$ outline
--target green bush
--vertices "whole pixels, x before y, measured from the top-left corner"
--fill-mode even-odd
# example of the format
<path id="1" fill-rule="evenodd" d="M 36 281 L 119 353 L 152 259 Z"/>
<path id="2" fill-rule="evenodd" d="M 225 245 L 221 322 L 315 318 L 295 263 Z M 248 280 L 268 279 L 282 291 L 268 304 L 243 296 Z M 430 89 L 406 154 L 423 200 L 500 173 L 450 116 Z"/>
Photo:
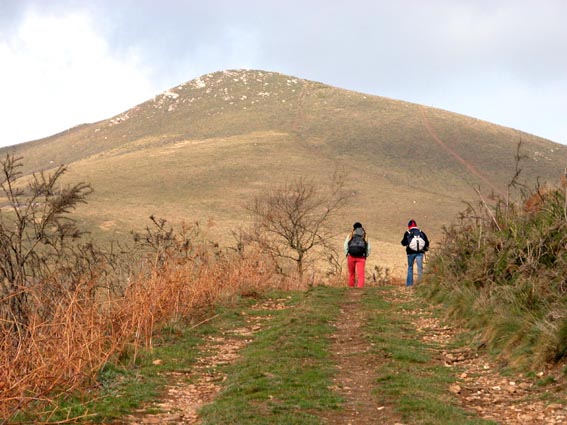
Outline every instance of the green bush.
<path id="1" fill-rule="evenodd" d="M 431 256 L 426 277 L 429 284 L 422 287 L 429 298 L 446 306 L 447 314 L 480 333 L 484 343 L 512 364 L 520 366 L 539 365 L 541 361 L 558 361 L 567 356 L 567 206 L 564 188 L 544 189 L 538 188 L 532 193 L 524 193 L 521 202 L 513 203 L 498 197 L 490 207 L 482 198 L 477 205 L 470 205 L 460 215 L 457 221 L 444 229 L 444 237 L 441 245 Z"/>

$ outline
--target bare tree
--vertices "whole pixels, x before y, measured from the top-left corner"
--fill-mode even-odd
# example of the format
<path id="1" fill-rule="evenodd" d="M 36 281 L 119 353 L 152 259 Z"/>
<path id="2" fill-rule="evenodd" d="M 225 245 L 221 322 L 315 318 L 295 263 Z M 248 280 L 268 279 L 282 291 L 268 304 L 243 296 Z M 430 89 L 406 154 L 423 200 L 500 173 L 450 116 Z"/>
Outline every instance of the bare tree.
<path id="1" fill-rule="evenodd" d="M 192 260 L 196 255 L 195 239 L 199 236 L 200 232 L 199 222 L 196 222 L 192 225 L 182 224 L 181 228 L 175 228 L 166 221 L 168 220 L 152 215 L 149 217 L 151 224 L 146 226 L 144 233 L 132 232 L 134 241 L 138 245 L 154 256 L 154 266 L 163 265 L 167 259 L 174 257 L 179 261 Z"/>
<path id="2" fill-rule="evenodd" d="M 330 240 L 337 234 L 329 225 L 331 220 L 346 202 L 347 195 L 344 189 L 344 175 L 335 173 L 326 189 L 322 189 L 311 180 L 301 178 L 266 192 L 255 198 L 252 205 L 248 208 L 253 217 L 253 226 L 247 237 L 276 261 L 284 259 L 293 261 L 300 277 L 304 274 L 307 259 L 319 248 L 334 250 Z"/>
<path id="3" fill-rule="evenodd" d="M 28 319 L 27 293 L 26 288 L 52 274 L 58 263 L 65 259 L 69 242 L 77 239 L 81 234 L 74 221 L 67 215 L 81 203 L 86 203 L 85 197 L 93 191 L 89 184 L 81 183 L 65 187 L 61 186 L 59 182 L 67 167 L 61 166 L 52 175 L 46 175 L 43 171 L 32 175 L 27 185 L 17 181 L 21 176 L 22 158 L 7 155 L 0 163 L 0 190 L 3 194 L 0 206 L 0 288 L 1 310 L 4 315 L 8 314 L 17 328 L 25 327 Z"/>

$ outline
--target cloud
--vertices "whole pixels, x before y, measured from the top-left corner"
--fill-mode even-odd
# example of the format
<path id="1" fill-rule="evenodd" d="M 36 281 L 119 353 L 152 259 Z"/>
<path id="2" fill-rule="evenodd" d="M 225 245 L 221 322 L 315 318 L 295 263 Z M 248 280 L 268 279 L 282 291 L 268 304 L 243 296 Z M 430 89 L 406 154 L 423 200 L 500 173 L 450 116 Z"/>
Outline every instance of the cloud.
<path id="1" fill-rule="evenodd" d="M 138 51 L 131 49 L 120 57 L 114 56 L 106 40 L 99 35 L 91 17 L 85 12 L 75 11 L 59 15 L 41 15 L 31 10 L 26 13 L 15 32 L 9 37 L 4 37 L 0 42 L 0 91 L 9 102 L 0 102 L 0 114 L 4 117 L 2 127 L 4 140 L 0 144 L 13 144 L 55 133 L 84 122 L 91 122 L 106 118 L 134 106 L 132 102 L 146 100 L 157 92 L 150 80 L 151 71 L 143 65 Z"/>
<path id="2" fill-rule="evenodd" d="M 27 132 L 36 131 L 32 137 L 41 137 L 79 123 L 111 117 L 164 90 L 206 73 L 231 68 L 256 68 L 280 72 L 353 90 L 438 107 L 520 129 L 567 144 L 567 127 L 562 116 L 567 95 L 567 34 L 562 18 L 567 15 L 567 2 L 560 0 L 537 1 L 489 0 L 401 0 L 397 1 L 375 0 L 290 0 L 286 2 L 211 0 L 207 2 L 164 0 L 158 4 L 152 0 L 95 0 L 88 2 L 73 0 L 1 0 L 9 6 L 0 18 L 0 62 L 0 89 L 10 101 L 0 112 L 13 123 L 26 111 L 27 124 L 10 124 L 12 137 L 7 143 L 30 139 Z M 40 94 L 47 91 L 49 99 L 44 102 Z"/>

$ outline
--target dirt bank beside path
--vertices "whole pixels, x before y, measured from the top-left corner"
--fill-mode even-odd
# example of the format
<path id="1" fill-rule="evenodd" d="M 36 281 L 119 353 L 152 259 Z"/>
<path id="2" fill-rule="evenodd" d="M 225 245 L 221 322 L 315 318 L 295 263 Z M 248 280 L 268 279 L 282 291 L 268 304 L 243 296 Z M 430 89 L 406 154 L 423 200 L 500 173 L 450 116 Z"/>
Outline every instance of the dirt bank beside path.
<path id="1" fill-rule="evenodd" d="M 352 289 L 347 291 L 345 300 L 341 307 L 341 314 L 335 325 L 336 329 L 331 347 L 332 359 L 337 366 L 338 372 L 334 379 L 334 388 L 344 399 L 343 410 L 326 414 L 323 418 L 325 423 L 338 425 L 397 424 L 402 423 L 393 410 L 392 406 L 378 404 L 377 400 L 373 393 L 376 382 L 376 371 L 382 359 L 372 353 L 372 346 L 364 337 L 364 333 L 362 329 L 365 319 L 361 304 L 361 299 L 364 293 L 364 289 Z"/>
<path id="2" fill-rule="evenodd" d="M 403 312 L 413 324 L 424 342 L 440 347 L 437 360 L 454 371 L 457 382 L 447 388 L 459 401 L 462 408 L 476 413 L 479 417 L 504 425 L 555 425 L 567 423 L 567 401 L 565 389 L 565 378 L 561 371 L 546 370 L 544 364 L 534 378 L 528 378 L 525 374 L 508 372 L 504 375 L 494 358 L 490 357 L 486 350 L 475 350 L 469 346 L 455 348 L 451 348 L 462 329 L 444 324 L 427 309 L 417 309 Z M 415 295 L 413 291 L 400 290 L 393 292 L 391 302 L 406 302 L 414 299 Z M 548 385 L 540 385 L 546 380 L 554 384 Z"/>

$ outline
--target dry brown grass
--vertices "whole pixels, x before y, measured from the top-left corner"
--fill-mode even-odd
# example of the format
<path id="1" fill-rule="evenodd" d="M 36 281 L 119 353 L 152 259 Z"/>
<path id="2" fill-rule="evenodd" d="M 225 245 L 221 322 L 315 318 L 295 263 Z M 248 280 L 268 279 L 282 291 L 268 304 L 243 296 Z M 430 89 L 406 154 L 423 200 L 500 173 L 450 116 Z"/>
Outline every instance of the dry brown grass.
<path id="1" fill-rule="evenodd" d="M 120 296 L 97 292 L 93 297 L 94 281 L 80 282 L 56 301 L 44 299 L 39 287 L 28 289 L 30 297 L 35 299 L 38 313 L 32 316 L 27 334 L 15 334 L 10 322 L 1 323 L 0 368 L 0 417 L 9 418 L 22 409 L 43 409 L 47 411 L 56 409 L 55 397 L 78 390 L 94 380 L 98 371 L 106 362 L 113 361 L 125 350 L 133 354 L 133 361 L 141 349 L 151 349 L 153 332 L 170 321 L 196 319 L 210 306 L 240 294 L 260 292 L 273 283 L 272 268 L 256 255 L 239 256 L 233 255 L 220 256 L 202 252 L 198 257 L 182 262 L 173 259 L 158 267 L 148 267 L 145 273 L 131 278 L 128 286 Z M 47 319 L 41 315 L 42 303 L 55 302 L 52 315 Z"/>

